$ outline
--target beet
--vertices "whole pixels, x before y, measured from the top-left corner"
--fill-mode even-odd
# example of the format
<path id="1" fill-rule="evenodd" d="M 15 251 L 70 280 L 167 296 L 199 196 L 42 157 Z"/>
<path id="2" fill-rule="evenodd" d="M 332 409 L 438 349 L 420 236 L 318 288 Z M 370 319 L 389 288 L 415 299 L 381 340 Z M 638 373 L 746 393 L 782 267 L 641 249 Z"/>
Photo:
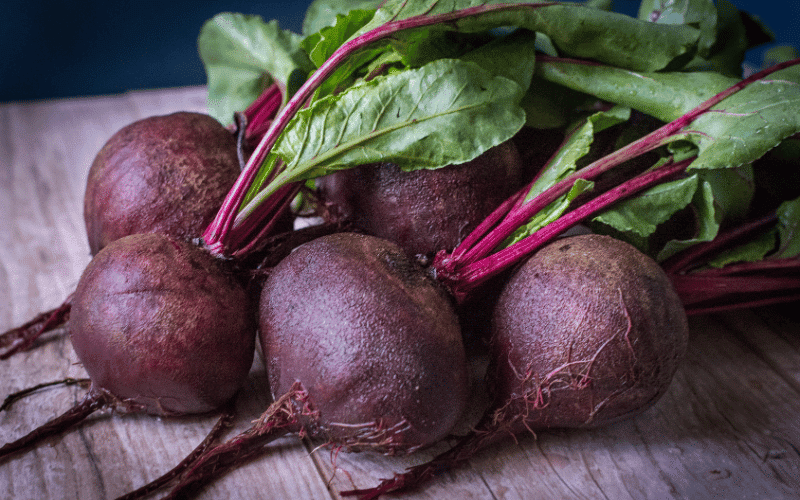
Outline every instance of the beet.
<path id="1" fill-rule="evenodd" d="M 522 182 L 522 164 L 516 147 L 511 140 L 489 150 L 472 161 L 432 170 L 423 169 L 407 172 L 390 163 L 365 165 L 331 174 L 317 180 L 317 186 L 333 218 L 350 219 L 356 228 L 367 233 L 395 242 L 410 255 L 431 255 L 440 250 L 451 250 L 501 203 L 519 188 Z"/>
<path id="2" fill-rule="evenodd" d="M 131 235 L 114 242 L 92 260 L 83 273 L 76 290 L 69 329 L 72 344 L 94 384 L 155 414 L 199 413 L 213 410 L 232 397 L 243 383 L 252 363 L 256 331 L 250 298 L 232 273 L 225 271 L 220 262 L 198 247 L 155 234 Z"/>
<path id="3" fill-rule="evenodd" d="M 255 347 L 256 325 L 253 302 L 236 276 L 224 268 L 224 264 L 199 247 L 159 234 L 151 233 L 124 237 L 109 244 L 94 257 L 82 274 L 73 298 L 69 332 L 74 349 L 93 382 L 89 392 L 82 401 L 59 417 L 23 437 L 0 448 L 0 457 L 19 451 L 82 420 L 99 408 L 112 408 L 121 412 L 142 412 L 162 416 L 171 416 L 209 412 L 227 405 L 242 386 L 252 364 Z"/>
<path id="4" fill-rule="evenodd" d="M 316 435 L 349 449 L 367 447 L 389 452 L 406 452 L 436 442 L 451 430 L 465 407 L 468 387 L 465 356 L 458 323 L 447 294 L 395 245 L 377 238 L 349 233 L 341 233 L 317 239 L 297 249 L 277 266 L 265 284 L 260 303 L 260 336 L 272 392 L 277 397 L 290 390 L 294 382 L 301 381 L 319 415 L 304 424 Z M 354 426 L 361 426 L 364 432 L 353 433 Z M 391 430 L 372 434 L 380 429 Z"/>
<path id="5" fill-rule="evenodd" d="M 213 118 L 202 113 L 179 112 L 168 115 L 148 117 L 129 124 L 114 134 L 99 151 L 90 168 L 84 200 L 84 216 L 90 249 L 93 255 L 116 238 L 138 233 L 159 232 L 180 239 L 188 240 L 199 237 L 205 228 L 213 219 L 240 172 L 240 166 L 235 136 Z"/>
<path id="6" fill-rule="evenodd" d="M 528 415 L 518 423 L 534 430 L 553 427 L 596 427 L 638 414 L 653 404 L 667 389 L 687 347 L 688 325 L 683 306 L 666 275 L 657 263 L 625 242 L 606 236 L 589 234 L 558 240 L 540 250 L 515 272 L 503 290 L 494 311 L 491 347 L 490 385 L 498 406 L 505 401 L 517 406 L 511 413 Z"/>

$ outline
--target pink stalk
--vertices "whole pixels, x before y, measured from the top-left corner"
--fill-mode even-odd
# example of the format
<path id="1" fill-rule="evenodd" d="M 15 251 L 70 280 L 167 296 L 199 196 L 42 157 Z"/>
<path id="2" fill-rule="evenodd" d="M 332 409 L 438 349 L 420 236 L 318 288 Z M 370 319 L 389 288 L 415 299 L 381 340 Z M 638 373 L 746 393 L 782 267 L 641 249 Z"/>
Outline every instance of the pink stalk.
<path id="1" fill-rule="evenodd" d="M 533 234 L 495 253 L 460 268 L 453 273 L 437 269 L 437 278 L 448 286 L 455 297 L 461 301 L 472 290 L 492 277 L 511 267 L 567 230 L 592 215 L 608 208 L 615 203 L 657 184 L 684 171 L 694 159 L 688 159 L 680 162 L 666 164 L 635 177 L 607 191 L 601 195 L 565 214 Z"/>
<path id="2" fill-rule="evenodd" d="M 671 280 L 687 311 L 696 314 L 703 312 L 720 311 L 751 307 L 755 304 L 764 305 L 787 301 L 800 294 L 800 277 L 726 276 L 703 276 L 703 272 L 696 275 L 670 275 Z"/>
<path id="3" fill-rule="evenodd" d="M 729 311 L 737 309 L 761 307 L 791 302 L 800 300 L 800 292 L 789 294 L 784 293 L 778 296 L 758 299 L 752 299 L 740 301 L 729 301 L 719 304 L 702 306 L 689 304 L 685 308 L 687 315 L 694 315 L 709 314 Z"/>
<path id="4" fill-rule="evenodd" d="M 283 101 L 283 93 L 280 86 L 276 83 L 273 83 L 243 112 L 247 118 L 247 126 L 246 135 L 248 139 L 253 138 L 260 138 L 268 128 L 280 108 Z"/>
<path id="5" fill-rule="evenodd" d="M 530 182 L 502 203 L 467 236 L 449 255 L 443 253 L 441 258 L 447 261 L 465 262 L 465 255 L 470 249 L 479 244 L 481 240 L 489 231 L 503 220 L 509 213 L 518 211 L 526 203 L 525 199 L 527 195 L 541 176 L 543 170 L 542 168 Z M 545 167 L 551 163 L 558 153 L 554 153 L 549 160 L 544 163 Z M 569 140 L 569 135 L 562 143 L 563 147 Z M 443 261 L 441 265 L 447 265 Z"/>
<path id="6" fill-rule="evenodd" d="M 246 255 L 258 247 L 264 238 L 271 233 L 279 221 L 281 216 L 291 203 L 302 187 L 302 183 L 297 182 L 290 184 L 284 185 L 269 198 L 263 206 L 265 210 L 260 210 L 252 217 L 245 219 L 242 226 L 235 228 L 236 238 L 232 240 L 231 246 L 238 249 L 232 253 L 233 258 Z"/>
<path id="7" fill-rule="evenodd" d="M 664 267 L 684 305 L 688 314 L 701 314 L 767 305 L 795 300 L 800 294 L 800 257 L 770 259 L 766 258 L 758 261 L 729 264 L 720 268 L 709 267 L 698 269 L 710 258 L 729 248 L 743 239 L 764 231 L 777 221 L 777 216 L 773 214 L 721 233 L 712 241 L 691 247 L 666 263 Z"/>
<path id="8" fill-rule="evenodd" d="M 505 216 L 522 202 L 531 188 L 532 183 L 530 183 L 503 202 L 466 237 L 446 259 L 460 259 L 467 251 L 467 250 L 477 244 L 480 239 Z"/>
<path id="9" fill-rule="evenodd" d="M 686 272 L 691 268 L 698 265 L 703 258 L 721 250 L 731 245 L 735 241 L 763 230 L 777 220 L 777 216 L 772 214 L 720 234 L 711 241 L 695 245 L 673 257 L 663 264 L 665 271 L 669 274 L 674 274 Z"/>
<path id="10" fill-rule="evenodd" d="M 768 258 L 754 262 L 745 262 L 727 265 L 721 268 L 708 268 L 701 271 L 704 276 L 720 276 L 743 275 L 773 271 L 791 271 L 800 272 L 800 258 L 796 257 L 790 258 L 772 259 Z"/>

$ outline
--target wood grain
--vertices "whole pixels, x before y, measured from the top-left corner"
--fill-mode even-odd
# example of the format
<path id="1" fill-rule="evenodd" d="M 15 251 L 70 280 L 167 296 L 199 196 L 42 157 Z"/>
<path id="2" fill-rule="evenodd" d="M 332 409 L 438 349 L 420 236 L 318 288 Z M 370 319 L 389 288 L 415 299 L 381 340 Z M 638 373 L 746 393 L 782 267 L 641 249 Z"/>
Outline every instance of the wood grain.
<path id="1" fill-rule="evenodd" d="M 791 306 L 691 318 L 692 336 L 688 358 L 664 398 L 637 418 L 594 431 L 554 431 L 503 442 L 480 452 L 467 466 L 445 473 L 426 487 L 403 497 L 414 499 L 706 499 L 797 498 L 800 485 L 800 320 Z M 117 96 L 0 105 L 0 331 L 22 323 L 42 310 L 56 306 L 71 292 L 89 258 L 82 217 L 82 199 L 86 175 L 94 155 L 113 132 L 138 118 L 175 111 L 205 109 L 205 88 L 196 87 L 131 93 Z M 0 464 L 0 497 L 19 499 L 111 499 L 135 488 L 165 472 L 201 441 L 216 419 L 215 415 L 177 419 L 158 419 L 144 415 L 112 415 L 105 412 L 76 429 Z M 336 454 L 290 435 L 270 445 L 269 455 L 249 462 L 202 491 L 201 498 L 251 499 L 269 498 L 338 499 L 338 490 L 369 486 L 405 467 L 425 460 L 442 447 L 409 457 L 387 457 L 364 454 Z M 0 396 L 45 381 L 85 375 L 65 335 L 60 331 L 45 336 L 33 350 L 0 362 Z M 81 398 L 84 388 L 56 387 L 43 390 L 0 413 L 0 442 L 7 442 L 64 410 Z M 258 358 L 238 404 L 238 415 L 230 434 L 245 428 L 270 403 L 263 366 Z"/>

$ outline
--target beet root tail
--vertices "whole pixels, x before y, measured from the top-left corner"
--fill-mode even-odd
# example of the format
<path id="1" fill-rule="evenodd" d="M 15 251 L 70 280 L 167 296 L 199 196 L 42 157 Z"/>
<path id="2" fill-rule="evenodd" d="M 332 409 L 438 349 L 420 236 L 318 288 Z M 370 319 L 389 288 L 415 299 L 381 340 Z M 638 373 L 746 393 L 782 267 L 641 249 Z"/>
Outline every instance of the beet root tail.
<path id="1" fill-rule="evenodd" d="M 19 352 L 26 350 L 43 334 L 64 325 L 67 322 L 71 308 L 71 302 L 72 298 L 70 295 L 59 307 L 39 314 L 29 321 L 24 324 L 0 334 L 0 359 L 6 359 Z"/>
<path id="2" fill-rule="evenodd" d="M 302 415 L 308 415 L 307 395 L 297 383 L 294 389 L 274 402 L 253 426 L 227 441 L 212 447 L 195 460 L 191 467 L 165 498 L 172 500 L 193 498 L 203 486 L 234 468 L 238 465 L 266 452 L 265 445 L 287 434 L 302 431 L 302 426 L 297 419 Z"/>
<path id="3" fill-rule="evenodd" d="M 90 390 L 80 402 L 59 416 L 33 430 L 26 435 L 14 441 L 7 443 L 0 448 L 0 462 L 14 453 L 22 451 L 49 437 L 62 432 L 77 424 L 99 409 L 106 407 L 110 404 L 111 398 L 105 391 Z"/>
<path id="4" fill-rule="evenodd" d="M 196 462 L 199 457 L 203 455 L 219 438 L 222 433 L 231 423 L 235 414 L 233 402 L 232 401 L 222 410 L 223 412 L 210 432 L 198 446 L 178 464 L 160 477 L 137 489 L 117 498 L 116 500 L 136 500 L 147 496 L 165 486 L 178 477 Z"/>
<path id="5" fill-rule="evenodd" d="M 340 495 L 344 497 L 356 497 L 360 500 L 374 500 L 386 494 L 404 492 L 420 486 L 432 479 L 465 463 L 478 451 L 489 444 L 497 440 L 499 427 L 492 426 L 489 430 L 474 430 L 459 439 L 456 444 L 427 462 L 408 468 L 405 472 L 397 473 L 391 478 L 382 480 L 377 486 L 370 488 L 341 491 Z"/>

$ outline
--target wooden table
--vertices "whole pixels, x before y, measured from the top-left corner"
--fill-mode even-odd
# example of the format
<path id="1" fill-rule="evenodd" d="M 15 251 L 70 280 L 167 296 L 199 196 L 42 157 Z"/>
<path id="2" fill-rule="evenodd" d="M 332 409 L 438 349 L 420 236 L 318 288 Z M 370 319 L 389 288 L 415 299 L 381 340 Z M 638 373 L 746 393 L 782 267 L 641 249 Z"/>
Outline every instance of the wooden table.
<path id="1" fill-rule="evenodd" d="M 426 488 L 403 498 L 424 499 L 747 499 L 800 498 L 800 316 L 789 306 L 690 318 L 692 335 L 688 357 L 664 398 L 639 417 L 600 430 L 540 433 L 483 450 L 469 465 L 439 478 Z M 138 118 L 180 110 L 202 110 L 206 107 L 203 87 L 128 93 L 118 96 L 0 105 L 0 331 L 19 324 L 43 310 L 58 305 L 73 289 L 89 257 L 82 216 L 82 200 L 86 173 L 95 154 L 113 132 Z M 107 413 L 93 417 L 77 429 L 0 464 L 0 499 L 112 499 L 162 474 L 201 441 L 216 419 L 212 416 L 163 420 L 144 415 L 112 415 Z M 201 498 L 248 499 L 338 499 L 338 490 L 365 486 L 430 456 L 430 452 L 399 459 L 363 454 L 333 454 L 290 436 L 270 446 L 270 455 L 246 464 L 205 489 Z M 44 337 L 36 349 L 0 362 L 0 396 L 41 382 L 85 375 L 62 330 Z M 74 386 L 44 389 L 0 414 L 0 442 L 7 442 L 59 413 L 80 399 L 85 390 Z M 245 428 L 269 403 L 263 367 L 257 360 L 238 408 L 239 412 L 233 431 Z"/>

